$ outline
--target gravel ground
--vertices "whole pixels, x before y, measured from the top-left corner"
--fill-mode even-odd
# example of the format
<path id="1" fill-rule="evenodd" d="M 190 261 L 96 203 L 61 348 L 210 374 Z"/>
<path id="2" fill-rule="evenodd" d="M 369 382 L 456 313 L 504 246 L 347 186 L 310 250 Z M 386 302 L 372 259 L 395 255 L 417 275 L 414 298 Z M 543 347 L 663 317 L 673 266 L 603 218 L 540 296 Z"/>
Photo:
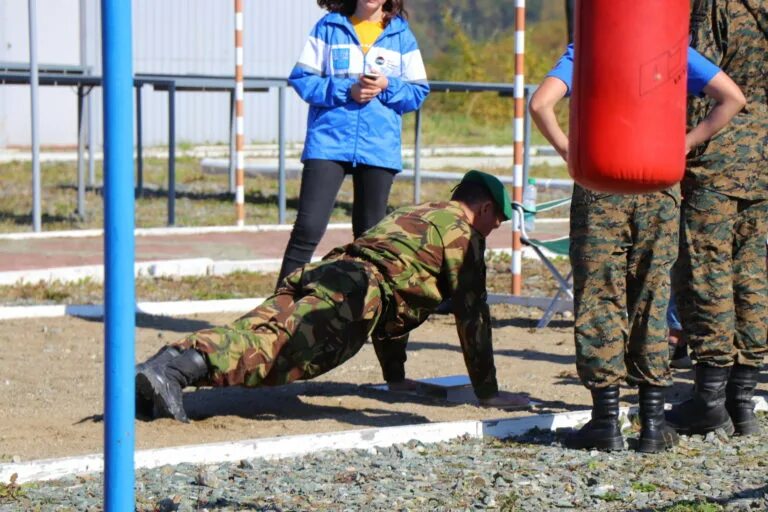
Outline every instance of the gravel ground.
<path id="1" fill-rule="evenodd" d="M 178 465 L 137 471 L 137 511 L 333 510 L 338 511 L 399 510 L 423 510 L 438 511 L 494 509 L 508 511 L 585 510 L 615 511 L 619 510 L 684 512 L 768 510 L 768 417 L 761 415 L 763 434 L 754 437 L 729 439 L 718 433 L 683 438 L 680 447 L 660 455 L 641 455 L 631 449 L 635 433 L 627 431 L 630 450 L 610 453 L 569 450 L 560 446 L 560 434 L 533 431 L 520 438 L 505 441 L 461 439 L 451 442 L 424 445 L 414 441 L 372 451 L 331 452 L 276 461 L 252 460 L 209 466 Z M 0 486 L 0 511 L 33 510 L 97 511 L 102 507 L 102 476 L 75 476 L 57 481 L 20 486 Z"/>

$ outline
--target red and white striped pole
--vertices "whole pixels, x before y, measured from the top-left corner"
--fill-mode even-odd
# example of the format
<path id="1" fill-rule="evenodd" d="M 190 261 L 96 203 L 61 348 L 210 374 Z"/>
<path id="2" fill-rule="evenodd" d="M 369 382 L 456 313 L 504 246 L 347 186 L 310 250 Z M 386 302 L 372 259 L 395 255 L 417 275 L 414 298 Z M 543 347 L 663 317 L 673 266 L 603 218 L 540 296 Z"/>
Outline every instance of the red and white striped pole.
<path id="1" fill-rule="evenodd" d="M 514 92 L 514 156 L 513 179 L 513 200 L 522 204 L 523 196 L 524 129 L 525 98 L 524 91 L 524 52 L 525 30 L 525 0 L 516 0 L 515 23 L 515 69 Z M 511 265 L 512 279 L 512 295 L 520 295 L 522 287 L 522 255 L 521 226 L 524 218 L 516 209 L 513 221 L 512 257 Z"/>
<path id="2" fill-rule="evenodd" d="M 235 199 L 237 226 L 242 227 L 245 221 L 245 210 L 244 199 L 245 195 L 244 184 L 244 99 L 243 68 L 243 0 L 235 0 L 235 101 L 236 133 L 235 155 L 236 159 L 236 177 L 235 181 L 236 189 Z"/>

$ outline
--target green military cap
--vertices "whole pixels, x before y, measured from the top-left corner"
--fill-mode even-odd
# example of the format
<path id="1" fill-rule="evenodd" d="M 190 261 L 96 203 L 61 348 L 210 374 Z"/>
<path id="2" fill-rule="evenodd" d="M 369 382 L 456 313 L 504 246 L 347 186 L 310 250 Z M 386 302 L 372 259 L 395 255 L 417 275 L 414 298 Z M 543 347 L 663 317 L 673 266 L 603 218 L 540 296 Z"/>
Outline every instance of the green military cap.
<path id="1" fill-rule="evenodd" d="M 513 215 L 511 201 L 505 186 L 498 178 L 490 174 L 476 170 L 469 170 L 463 177 L 461 182 L 473 182 L 482 183 L 490 192 L 496 204 L 502 212 L 505 220 L 511 220 Z"/>

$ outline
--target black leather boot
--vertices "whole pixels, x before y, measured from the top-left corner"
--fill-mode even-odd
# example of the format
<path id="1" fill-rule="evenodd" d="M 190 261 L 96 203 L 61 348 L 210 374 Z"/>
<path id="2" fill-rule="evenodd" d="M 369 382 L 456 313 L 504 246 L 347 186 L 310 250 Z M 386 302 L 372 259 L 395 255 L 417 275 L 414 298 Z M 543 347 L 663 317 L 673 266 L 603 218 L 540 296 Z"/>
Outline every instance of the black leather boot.
<path id="1" fill-rule="evenodd" d="M 148 365 L 136 374 L 136 395 L 152 403 L 152 411 L 151 418 L 168 417 L 184 422 L 190 422 L 183 407 L 183 389 L 197 382 L 208 374 L 208 368 L 205 359 L 201 353 L 194 349 L 188 349 L 177 356 L 163 363 L 156 363 Z"/>
<path id="2" fill-rule="evenodd" d="M 676 405 L 665 414 L 668 425 L 680 433 L 687 435 L 698 434 L 703 435 L 722 428 L 728 435 L 734 434 L 734 427 L 725 405 L 725 391 L 731 367 L 715 367 L 700 363 L 695 366 L 695 387 L 693 397 L 683 403 Z"/>
<path id="3" fill-rule="evenodd" d="M 578 431 L 568 436 L 564 443 L 566 447 L 576 449 L 595 449 L 609 451 L 624 449 L 624 442 L 619 425 L 619 386 L 613 386 L 605 388 L 591 390 L 593 405 L 591 420 Z"/>
<path id="4" fill-rule="evenodd" d="M 137 365 L 135 370 L 135 374 L 145 371 L 150 365 L 164 365 L 172 359 L 181 354 L 181 349 L 171 345 L 167 345 L 162 348 L 154 355 L 144 362 Z M 143 419 L 151 419 L 153 416 L 153 401 L 136 392 L 136 417 Z"/>
<path id="5" fill-rule="evenodd" d="M 136 373 L 144 370 L 148 366 L 154 364 L 164 364 L 182 353 L 182 352 L 178 347 L 171 345 L 166 345 L 159 350 L 159 351 L 144 362 L 137 365 L 136 368 Z"/>
<path id="6" fill-rule="evenodd" d="M 679 437 L 675 430 L 669 427 L 666 422 L 664 412 L 664 387 L 641 385 L 639 393 L 639 407 L 641 426 L 638 447 L 638 451 L 645 453 L 657 453 L 671 448 L 679 443 Z"/>
<path id="7" fill-rule="evenodd" d="M 736 364 L 731 371 L 726 388 L 726 399 L 725 406 L 734 425 L 735 433 L 739 435 L 751 435 L 760 432 L 759 423 L 755 414 L 752 400 L 760 368 Z"/>

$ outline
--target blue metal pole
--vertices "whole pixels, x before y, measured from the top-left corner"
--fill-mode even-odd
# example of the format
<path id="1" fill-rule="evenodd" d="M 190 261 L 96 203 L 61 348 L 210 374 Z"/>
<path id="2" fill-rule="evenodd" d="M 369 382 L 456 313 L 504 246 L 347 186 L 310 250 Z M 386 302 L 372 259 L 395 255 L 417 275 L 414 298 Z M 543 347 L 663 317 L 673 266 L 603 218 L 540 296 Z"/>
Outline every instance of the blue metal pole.
<path id="1" fill-rule="evenodd" d="M 135 322 L 134 241 L 133 124 L 131 13 L 131 0 L 101 0 L 104 104 L 105 272 L 105 366 L 104 503 L 106 512 L 135 511 L 134 482 L 134 443 L 135 439 L 134 364 Z"/>

